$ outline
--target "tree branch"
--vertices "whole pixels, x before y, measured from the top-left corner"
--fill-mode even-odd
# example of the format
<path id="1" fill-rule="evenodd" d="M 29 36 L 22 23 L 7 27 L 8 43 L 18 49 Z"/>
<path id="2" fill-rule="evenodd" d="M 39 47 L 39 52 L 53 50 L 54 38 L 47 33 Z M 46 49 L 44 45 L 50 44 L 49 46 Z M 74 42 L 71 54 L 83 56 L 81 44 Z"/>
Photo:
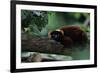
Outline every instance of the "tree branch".
<path id="1" fill-rule="evenodd" d="M 29 52 L 39 52 L 46 53 L 59 54 L 67 55 L 71 54 L 71 50 L 69 49 L 63 48 L 63 45 L 61 44 L 48 39 L 49 38 L 25 38 L 23 36 L 21 42 L 22 52 L 26 52 L 24 51 Z"/>

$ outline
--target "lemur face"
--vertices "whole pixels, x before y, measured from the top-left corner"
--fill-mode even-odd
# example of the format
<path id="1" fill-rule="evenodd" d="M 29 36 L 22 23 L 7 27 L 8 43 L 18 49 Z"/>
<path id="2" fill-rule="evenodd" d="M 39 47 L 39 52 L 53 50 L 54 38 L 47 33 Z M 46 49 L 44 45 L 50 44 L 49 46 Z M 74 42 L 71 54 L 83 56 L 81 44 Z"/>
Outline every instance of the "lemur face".
<path id="1" fill-rule="evenodd" d="M 51 33 L 51 39 L 52 39 L 59 42 L 60 41 L 62 40 L 62 33 L 58 31 L 54 31 L 52 32 Z"/>

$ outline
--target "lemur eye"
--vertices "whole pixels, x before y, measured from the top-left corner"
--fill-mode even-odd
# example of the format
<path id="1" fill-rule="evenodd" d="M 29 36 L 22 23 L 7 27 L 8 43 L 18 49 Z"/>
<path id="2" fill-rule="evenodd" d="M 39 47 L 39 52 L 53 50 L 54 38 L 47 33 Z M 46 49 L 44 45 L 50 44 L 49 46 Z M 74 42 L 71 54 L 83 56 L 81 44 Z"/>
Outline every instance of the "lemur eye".
<path id="1" fill-rule="evenodd" d="M 55 37 L 55 35 L 52 35 L 52 37 Z"/>
<path id="2" fill-rule="evenodd" d="M 55 35 L 52 35 L 53 38 Z"/>
<path id="3" fill-rule="evenodd" d="M 56 34 L 52 35 L 53 38 L 57 38 L 59 36 L 57 34 L 55 35 Z"/>

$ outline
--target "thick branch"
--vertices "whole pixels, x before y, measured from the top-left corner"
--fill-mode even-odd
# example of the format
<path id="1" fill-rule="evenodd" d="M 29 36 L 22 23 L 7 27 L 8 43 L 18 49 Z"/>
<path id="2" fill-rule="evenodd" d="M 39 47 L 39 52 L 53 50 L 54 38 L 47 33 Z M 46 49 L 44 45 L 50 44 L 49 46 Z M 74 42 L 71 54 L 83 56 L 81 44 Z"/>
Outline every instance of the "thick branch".
<path id="1" fill-rule="evenodd" d="M 31 52 L 39 52 L 46 53 L 59 54 L 65 54 L 63 55 L 67 54 L 65 55 L 71 54 L 71 51 L 68 49 L 62 47 L 64 46 L 59 43 L 52 41 L 47 38 L 24 38 L 24 40 L 22 36 L 22 41 L 21 45 L 22 47 L 22 51 Z"/>

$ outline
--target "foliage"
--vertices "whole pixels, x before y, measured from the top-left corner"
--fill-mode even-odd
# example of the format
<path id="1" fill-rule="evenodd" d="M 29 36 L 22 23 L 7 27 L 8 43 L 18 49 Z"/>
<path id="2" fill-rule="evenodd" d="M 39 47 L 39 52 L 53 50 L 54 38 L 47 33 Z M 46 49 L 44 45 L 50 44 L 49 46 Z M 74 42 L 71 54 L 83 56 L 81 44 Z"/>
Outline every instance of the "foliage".
<path id="1" fill-rule="evenodd" d="M 38 30 L 41 31 L 44 26 L 45 28 L 45 26 L 47 23 L 48 22 L 47 17 L 47 12 L 43 11 L 42 12 L 40 11 L 36 11 L 26 10 L 22 10 L 21 12 L 21 16 L 22 28 L 29 27 L 30 25 L 33 26 L 37 26 Z"/>

